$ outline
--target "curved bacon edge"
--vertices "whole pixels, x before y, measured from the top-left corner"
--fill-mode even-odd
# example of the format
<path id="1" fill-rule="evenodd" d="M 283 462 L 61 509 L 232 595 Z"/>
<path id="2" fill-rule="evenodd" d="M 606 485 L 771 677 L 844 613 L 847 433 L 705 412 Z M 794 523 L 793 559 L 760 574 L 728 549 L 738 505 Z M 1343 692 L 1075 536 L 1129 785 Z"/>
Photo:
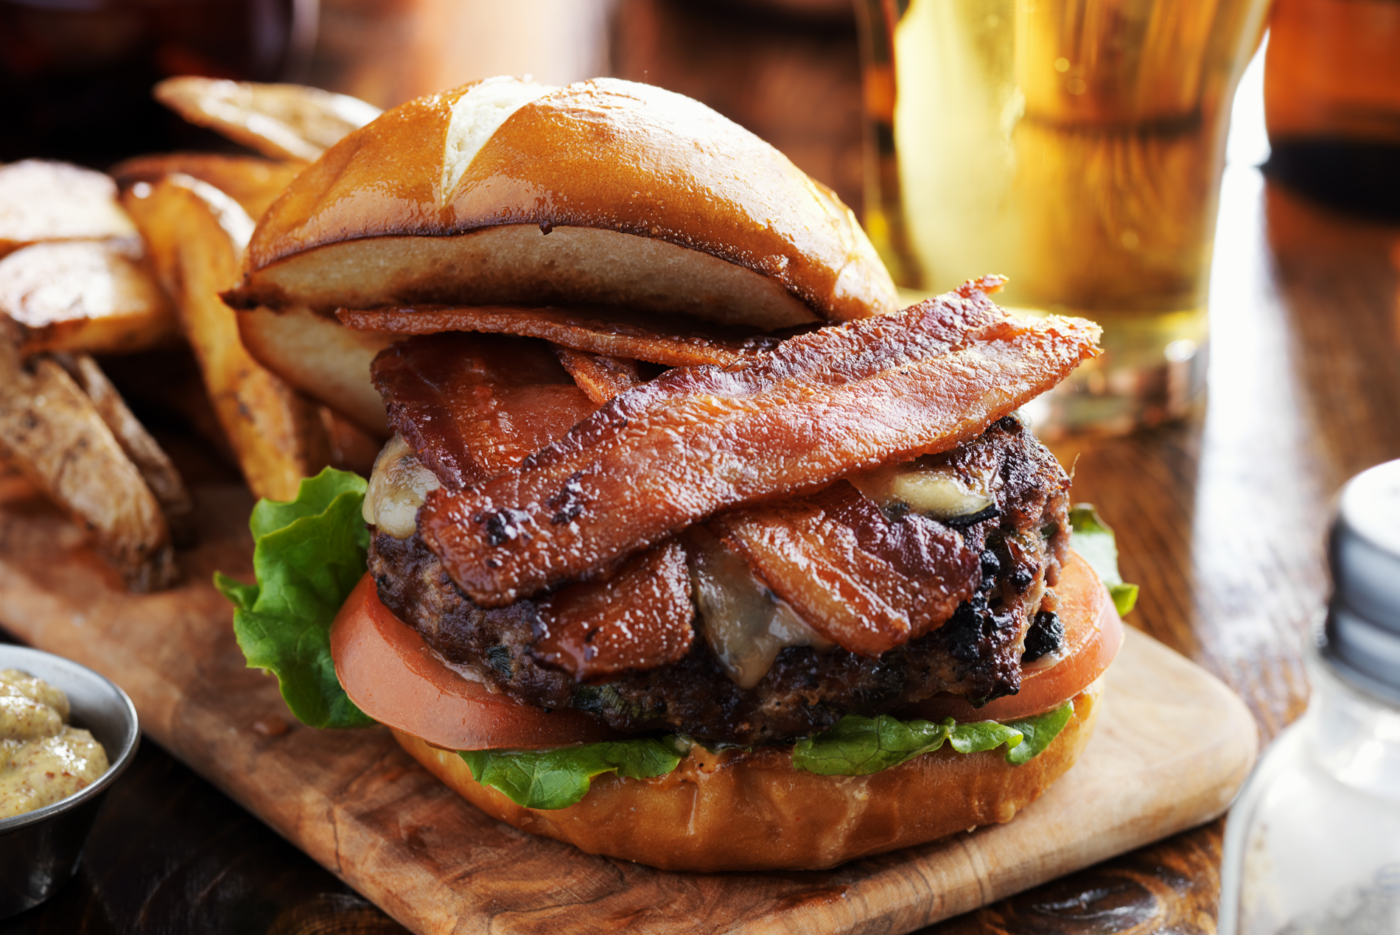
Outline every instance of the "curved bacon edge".
<path id="1" fill-rule="evenodd" d="M 673 538 L 632 558 L 607 582 L 584 582 L 568 586 L 538 602 L 539 621 L 531 654 L 542 663 L 571 672 L 579 681 L 589 681 L 635 670 L 643 670 L 680 660 L 688 652 L 695 635 L 690 623 L 695 613 L 685 551 Z"/>
<path id="2" fill-rule="evenodd" d="M 677 331 L 678 316 L 670 316 L 657 328 L 653 316 L 608 309 L 495 306 L 447 307 L 426 305 L 417 307 L 365 311 L 338 309 L 337 318 L 351 329 L 409 335 L 422 335 L 456 331 L 494 333 L 539 338 L 576 350 L 640 360 L 669 366 L 736 365 L 750 362 L 772 351 L 779 341 L 766 335 L 737 336 L 698 320 L 688 322 L 689 333 Z"/>
<path id="3" fill-rule="evenodd" d="M 420 533 L 458 586 L 482 606 L 500 606 L 574 579 L 608 572 L 624 557 L 724 508 L 825 485 L 854 471 L 955 447 L 1063 379 L 1079 362 L 1096 354 L 1097 324 L 1075 318 L 1013 319 L 971 284 L 893 315 L 871 318 L 790 338 L 769 356 L 742 368 L 678 368 L 616 398 L 559 440 L 497 478 L 458 492 L 433 491 L 419 514 Z"/>
<path id="4" fill-rule="evenodd" d="M 543 343 L 508 337 L 456 333 L 409 339 L 382 351 L 372 363 L 371 378 L 385 401 L 390 425 L 408 441 L 422 462 L 450 489 L 458 489 L 496 476 L 557 439 L 597 408 Z"/>
<path id="5" fill-rule="evenodd" d="M 956 531 L 913 512 L 890 521 L 875 503 L 844 480 L 811 496 L 719 514 L 707 526 L 738 550 L 760 574 L 765 583 L 811 627 L 846 650 L 869 656 L 879 655 L 946 622 L 964 599 L 971 597 L 980 579 L 980 555 Z"/>
<path id="6" fill-rule="evenodd" d="M 546 344 L 526 339 L 468 334 L 445 334 L 402 341 L 378 355 L 372 367 L 372 378 L 385 399 L 391 425 L 407 439 L 420 458 L 450 490 L 500 474 L 560 436 L 596 407 L 570 379 Z M 684 657 L 694 639 L 690 579 L 678 543 L 672 542 L 626 561 L 610 580 L 576 583 L 534 606 L 517 607 L 531 616 L 542 660 L 570 672 L 579 681 L 673 663 Z"/>
<path id="7" fill-rule="evenodd" d="M 601 405 L 644 381 L 638 362 L 632 359 L 592 353 L 556 345 L 555 352 L 561 364 L 592 402 Z"/>

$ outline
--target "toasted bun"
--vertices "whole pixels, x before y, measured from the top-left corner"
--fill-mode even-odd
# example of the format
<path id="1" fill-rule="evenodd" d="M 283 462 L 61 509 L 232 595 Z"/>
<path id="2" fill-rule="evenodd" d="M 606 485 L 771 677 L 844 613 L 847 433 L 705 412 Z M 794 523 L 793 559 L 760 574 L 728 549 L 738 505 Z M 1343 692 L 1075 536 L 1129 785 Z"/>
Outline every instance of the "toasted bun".
<path id="1" fill-rule="evenodd" d="M 523 830 L 569 843 L 587 852 L 627 859 L 669 870 L 710 871 L 824 869 L 861 857 L 923 843 L 985 824 L 1007 822 L 1071 767 L 1087 743 L 1093 729 L 1102 682 L 1101 677 L 1075 694 L 1073 718 L 1044 751 L 1023 765 L 1010 765 L 1001 750 L 961 755 L 948 747 L 867 776 L 822 776 L 792 768 L 789 749 L 770 748 L 709 754 L 697 745 L 674 773 L 651 779 L 630 779 L 607 774 L 595 778 L 587 795 L 577 804 L 557 811 L 521 808 L 495 789 L 476 783 L 461 756 L 396 730 L 398 742 L 436 776 L 485 813 Z M 1117 613 L 1097 577 L 1076 558 L 1075 571 L 1060 580 L 1061 612 L 1080 614 L 1103 624 Z"/>
<path id="2" fill-rule="evenodd" d="M 260 220 L 245 255 L 244 275 L 224 300 L 241 311 L 240 330 L 249 352 L 286 381 L 373 432 L 387 433 L 383 405 L 368 378 L 368 363 L 394 336 L 345 330 L 331 315 L 337 308 L 366 309 L 427 303 L 624 306 L 633 311 L 678 314 L 769 330 L 824 321 L 840 322 L 893 311 L 899 306 L 893 282 L 849 209 L 769 145 L 690 98 L 644 85 L 606 78 L 553 89 L 510 78 L 495 78 L 405 104 L 344 138 L 297 177 Z"/>
<path id="3" fill-rule="evenodd" d="M 1089 739 L 1096 716 L 1100 682 L 1096 682 L 1074 698 L 1074 717 L 1047 749 L 1022 766 L 1009 765 L 1001 751 L 959 755 L 948 747 L 868 776 L 821 776 L 792 768 L 788 750 L 767 748 L 751 752 L 731 751 L 711 756 L 693 752 L 673 774 L 645 781 L 606 775 L 595 778 L 588 794 L 572 807 L 551 811 L 522 808 L 494 789 L 476 783 L 461 757 L 396 730 L 399 743 L 431 772 L 486 814 L 526 831 L 572 844 L 587 852 L 631 860 L 667 870 L 704 872 L 825 869 L 861 857 L 927 842 L 985 824 L 1006 822 L 1072 766 Z"/>
<path id="4" fill-rule="evenodd" d="M 398 339 L 395 335 L 355 331 L 303 308 L 277 312 L 260 308 L 238 315 L 241 338 L 249 353 L 288 383 L 339 413 L 373 434 L 386 437 L 390 434 L 384 402 L 370 380 L 371 365 L 375 355 Z"/>
<path id="5" fill-rule="evenodd" d="M 896 309 L 894 284 L 849 209 L 768 144 L 694 100 L 647 85 L 605 78 L 554 89 L 499 77 L 407 103 L 347 136 L 298 177 L 262 219 L 248 248 L 243 280 L 225 297 L 239 309 L 308 307 L 317 312 L 419 303 L 564 303 L 613 304 L 774 328 L 816 321 L 846 321 Z"/>

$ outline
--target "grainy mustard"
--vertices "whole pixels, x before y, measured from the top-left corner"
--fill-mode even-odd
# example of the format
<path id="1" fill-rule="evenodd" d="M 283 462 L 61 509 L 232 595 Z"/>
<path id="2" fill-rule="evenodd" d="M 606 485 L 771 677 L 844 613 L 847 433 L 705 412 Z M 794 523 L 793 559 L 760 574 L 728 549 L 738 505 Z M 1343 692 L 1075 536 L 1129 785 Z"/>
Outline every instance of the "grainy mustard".
<path id="1" fill-rule="evenodd" d="M 0 670 L 0 818 L 10 817 L 38 809 L 63 799 L 86 787 L 105 773 L 109 765 L 105 751 L 88 731 L 68 726 L 69 702 L 63 691 L 18 670 Z"/>

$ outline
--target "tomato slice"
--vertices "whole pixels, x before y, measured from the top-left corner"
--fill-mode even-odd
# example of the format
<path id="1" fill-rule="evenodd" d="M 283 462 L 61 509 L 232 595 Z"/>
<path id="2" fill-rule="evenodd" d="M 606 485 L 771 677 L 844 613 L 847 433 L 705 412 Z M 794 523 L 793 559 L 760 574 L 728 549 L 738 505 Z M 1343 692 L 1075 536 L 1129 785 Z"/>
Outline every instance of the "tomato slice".
<path id="1" fill-rule="evenodd" d="M 1058 659 L 1050 665 L 1029 667 L 1023 670 L 1021 691 L 1017 694 L 996 699 L 980 707 L 975 707 L 959 695 L 939 694 L 900 711 L 899 717 L 935 720 L 950 716 L 961 722 L 988 720 L 1008 721 L 1045 712 L 1058 706 L 1081 691 L 1101 675 L 1115 657 L 1123 641 L 1123 626 L 1105 587 L 1085 561 L 1072 552 L 1055 589 L 1060 604 L 1059 615 L 1065 629 L 1065 642 Z"/>
<path id="2" fill-rule="evenodd" d="M 351 699 L 373 719 L 448 750 L 546 747 L 626 737 L 576 710 L 547 711 L 518 701 L 452 669 L 420 637 L 380 602 L 372 578 L 366 573 L 343 606 L 331 629 L 331 647 L 337 676 Z M 1021 692 L 975 708 L 960 696 L 938 695 L 898 712 L 901 717 L 935 719 L 951 716 L 960 721 L 1009 720 L 1041 713 L 1064 703 L 1099 677 L 1116 655 L 1123 641 L 1122 624 L 1104 587 L 1088 564 L 1072 554 L 1056 589 L 1066 633 L 1065 646 L 1055 664 L 1023 671 Z"/>
<path id="3" fill-rule="evenodd" d="M 380 602 L 372 577 L 366 574 L 355 588 L 331 627 L 331 649 L 337 676 L 354 704 L 379 722 L 414 735 L 434 745 L 453 750 L 544 747 L 615 739 L 624 736 L 576 710 L 547 711 L 518 701 L 450 668 L 416 631 L 402 622 Z"/>

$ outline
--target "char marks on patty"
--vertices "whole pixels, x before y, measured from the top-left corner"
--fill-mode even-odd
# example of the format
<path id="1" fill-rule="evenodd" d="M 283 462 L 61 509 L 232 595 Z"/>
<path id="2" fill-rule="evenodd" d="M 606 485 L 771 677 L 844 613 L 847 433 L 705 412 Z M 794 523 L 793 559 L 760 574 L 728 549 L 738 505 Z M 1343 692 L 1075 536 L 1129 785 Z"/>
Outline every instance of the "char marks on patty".
<path id="1" fill-rule="evenodd" d="M 743 689 L 727 675 L 706 639 L 667 644 L 674 659 L 655 667 L 597 674 L 588 682 L 550 665 L 549 653 L 541 651 L 541 602 L 525 598 L 501 608 L 482 608 L 464 596 L 417 535 L 403 541 L 376 532 L 369 560 L 383 602 L 451 663 L 478 665 L 501 690 L 524 702 L 547 708 L 575 707 L 620 730 L 676 730 L 708 743 L 758 744 L 786 743 L 829 727 L 845 713 L 882 714 L 942 691 L 988 700 L 1019 689 L 1021 642 L 1048 586 L 1055 584 L 1068 547 L 1068 478 L 1053 457 L 1017 420 L 1007 417 L 973 441 L 923 461 L 987 483 L 995 508 L 976 522 L 954 529 L 936 520 L 887 507 L 881 516 L 891 528 L 910 522 L 949 545 L 942 581 L 966 583 L 966 598 L 937 605 L 904 642 L 874 657 L 839 648 L 787 647 L 753 688 Z M 861 582 L 877 595 L 885 581 Z M 861 514 L 873 523 L 867 500 Z M 710 525 L 722 532 L 723 516 Z M 703 632 L 703 618 L 693 624 Z M 914 606 L 908 594 L 899 599 Z"/>

